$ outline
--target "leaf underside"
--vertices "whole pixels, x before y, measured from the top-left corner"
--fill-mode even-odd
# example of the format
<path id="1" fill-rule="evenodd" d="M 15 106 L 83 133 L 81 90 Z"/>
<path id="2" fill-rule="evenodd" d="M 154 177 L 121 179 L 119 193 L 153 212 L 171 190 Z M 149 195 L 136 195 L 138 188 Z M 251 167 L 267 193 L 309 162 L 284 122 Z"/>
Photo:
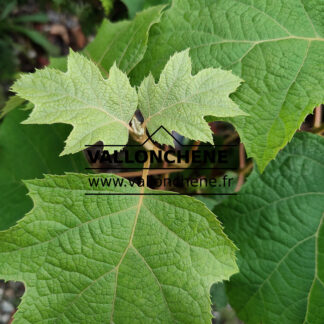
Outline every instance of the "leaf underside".
<path id="1" fill-rule="evenodd" d="M 66 146 L 62 154 L 74 153 L 83 150 L 88 145 L 101 141 L 110 145 L 125 145 L 128 140 L 128 124 L 137 108 L 137 92 L 132 88 L 126 75 L 114 65 L 110 68 L 109 79 L 104 79 L 96 65 L 80 54 L 71 51 L 68 60 L 68 71 L 64 72 L 49 68 L 39 70 L 32 74 L 23 75 L 13 86 L 13 90 L 18 93 L 24 98 L 34 103 L 35 107 L 25 123 L 36 124 L 66 123 L 74 125 L 74 127 L 66 142 Z"/>
<path id="2" fill-rule="evenodd" d="M 235 116 L 244 114 L 229 97 L 229 94 L 235 91 L 240 84 L 241 80 L 230 72 L 219 69 L 205 69 L 193 76 L 191 74 L 191 61 L 188 49 L 171 57 L 162 72 L 157 85 L 151 75 L 144 79 L 139 88 L 139 107 L 143 115 L 148 130 L 152 133 L 162 125 L 169 130 L 176 131 L 182 135 L 190 139 L 213 143 L 212 134 L 208 125 L 203 116 L 216 115 L 220 117 L 227 116 Z M 173 140 L 171 136 L 165 132 L 159 132 L 154 135 L 154 140 L 164 144 L 174 145 Z"/>
<path id="3" fill-rule="evenodd" d="M 232 277 L 227 287 L 231 305 L 235 308 L 240 318 L 247 324 L 261 323 L 268 324 L 283 323 L 287 324 L 304 323 L 315 324 L 324 323 L 324 309 L 323 305 L 324 287 L 324 257 L 323 244 L 324 228 L 323 224 L 324 200 L 324 139 L 319 136 L 307 133 L 297 133 L 292 141 L 278 156 L 276 160 L 271 162 L 263 174 L 253 173 L 238 195 L 222 203 L 215 208 L 223 223 L 227 234 L 239 246 L 238 261 L 240 273 Z"/>
<path id="4" fill-rule="evenodd" d="M 34 202 L 34 209 L 14 227 L 0 234 L 0 276 L 5 279 L 24 281 L 27 290 L 15 318 L 17 323 L 152 323 L 209 323 L 211 317 L 210 313 L 209 288 L 213 282 L 226 279 L 237 271 L 235 260 L 235 247 L 223 233 L 220 225 L 215 216 L 200 202 L 192 198 L 183 196 L 143 196 L 137 194 L 162 192 L 130 186 L 127 180 L 122 188 L 94 189 L 89 186 L 88 175 L 69 174 L 64 176 L 46 176 L 44 180 L 27 180 L 29 193 Z M 86 193 L 114 193 L 118 195 L 110 196 L 86 196 Z M 122 179 L 111 175 L 95 175 L 110 180 Z M 119 195 L 125 193 L 138 195 Z"/>
<path id="5" fill-rule="evenodd" d="M 194 74 L 203 68 L 216 67 L 231 70 L 245 81 L 232 98 L 250 117 L 241 116 L 225 119 L 235 125 L 249 155 L 256 159 L 259 168 L 262 172 L 266 166 L 289 141 L 307 115 L 318 105 L 324 102 L 324 67 L 322 59 L 324 48 L 324 21 L 323 0 L 286 0 L 261 1 L 243 0 L 174 0 L 171 8 L 166 11 L 159 24 L 152 27 L 147 51 L 144 58 L 132 73 L 132 79 L 138 84 L 150 70 L 156 78 L 168 59 L 174 52 L 190 48 Z"/>
<path id="6" fill-rule="evenodd" d="M 34 103 L 35 107 L 25 123 L 31 124 L 40 123 L 65 123 L 72 124 L 74 127 L 66 142 L 66 146 L 62 154 L 74 153 L 82 150 L 88 145 L 101 141 L 112 151 L 118 146 L 127 145 L 130 128 L 129 123 L 136 110 L 139 106 L 145 118 L 145 124 L 152 133 L 162 125 L 171 131 L 175 131 L 192 139 L 213 142 L 211 131 L 203 117 L 211 114 L 221 116 L 233 116 L 244 114 L 228 96 L 240 85 L 240 79 L 229 72 L 218 69 L 204 69 L 194 76 L 191 75 L 191 62 L 188 50 L 176 54 L 170 59 L 161 75 L 159 83 L 155 84 L 151 76 L 146 78 L 139 89 L 139 93 L 130 85 L 127 75 L 114 65 L 110 69 L 108 79 L 104 79 L 96 65 L 85 57 L 71 51 L 68 60 L 68 70 L 64 72 L 50 68 L 46 68 L 27 75 L 23 75 L 12 87 L 20 96 Z M 167 133 L 159 132 L 154 139 L 163 144 L 173 144 L 172 139 Z"/>

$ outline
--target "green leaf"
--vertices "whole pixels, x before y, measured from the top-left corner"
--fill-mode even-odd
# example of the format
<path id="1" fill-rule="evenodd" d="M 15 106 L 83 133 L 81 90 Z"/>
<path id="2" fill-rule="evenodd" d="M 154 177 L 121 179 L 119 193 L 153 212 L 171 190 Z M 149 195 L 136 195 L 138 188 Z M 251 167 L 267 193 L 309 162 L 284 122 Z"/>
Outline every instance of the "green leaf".
<path id="1" fill-rule="evenodd" d="M 227 178 L 232 178 L 231 185 L 232 186 L 220 187 L 211 187 L 211 186 L 201 189 L 200 188 L 200 192 L 205 193 L 219 193 L 223 194 L 228 193 L 234 193 L 237 185 L 238 179 L 238 174 L 233 171 L 229 171 L 231 172 L 226 172 Z M 212 210 L 225 199 L 228 197 L 225 195 L 216 195 L 210 196 L 202 195 L 198 195 L 194 197 L 206 205 L 208 209 Z M 218 176 L 217 181 L 224 181 L 220 179 L 223 177 L 219 177 Z"/>
<path id="2" fill-rule="evenodd" d="M 17 60 L 16 56 L 14 52 L 14 47 L 13 43 L 10 39 L 4 38 L 5 39 L 0 39 L 0 69 L 1 73 L 0 74 L 0 81 L 2 84 L 7 82 L 13 80 L 17 71 Z M 2 104 L 2 99 L 1 101 L 1 106 Z"/>
<path id="3" fill-rule="evenodd" d="M 245 112 L 250 113 L 249 117 L 241 116 L 229 119 L 236 127 L 246 148 L 248 155 L 255 158 L 261 171 L 289 141 L 304 119 L 316 106 L 324 102 L 324 67 L 322 57 L 324 49 L 324 14 L 322 0 L 302 1 L 289 0 L 285 1 L 277 0 L 270 1 L 264 0 L 255 1 L 249 0 L 240 1 L 234 0 L 174 0 L 171 8 L 166 11 L 159 24 L 152 28 L 147 52 L 142 62 L 132 73 L 133 80 L 138 84 L 151 71 L 157 77 L 170 56 L 176 52 L 190 47 L 194 73 L 206 67 L 220 67 L 231 70 L 242 78 L 245 82 L 233 97 L 235 101 Z"/>
<path id="4" fill-rule="evenodd" d="M 71 51 L 68 60 L 68 69 L 66 73 L 49 68 L 30 74 L 24 75 L 13 85 L 13 91 L 17 92 L 20 96 L 34 103 L 35 107 L 29 117 L 24 123 L 68 123 L 74 126 L 73 130 L 66 141 L 66 145 L 62 154 L 74 153 L 83 150 L 86 145 L 93 144 L 100 140 L 110 145 L 122 145 L 127 143 L 129 123 L 137 107 L 137 93 L 131 86 L 126 75 L 118 69 L 115 65 L 111 67 L 108 80 L 104 79 L 95 64 L 83 56 Z"/>
<path id="5" fill-rule="evenodd" d="M 194 76 L 191 75 L 191 61 L 188 50 L 176 54 L 169 60 L 161 74 L 158 84 L 155 84 L 154 79 L 151 74 L 144 80 L 138 90 L 139 102 L 139 107 L 143 115 L 148 130 L 152 133 L 162 125 L 170 131 L 175 131 L 188 138 L 213 143 L 212 134 L 210 128 L 203 117 L 210 115 L 222 117 L 227 116 L 234 116 L 244 114 L 229 97 L 230 93 L 234 92 L 239 85 L 241 80 L 229 72 L 218 69 L 204 69 Z M 171 136 L 165 132 L 160 131 L 154 135 L 154 140 L 164 144 L 173 145 L 173 140 Z"/>
<path id="6" fill-rule="evenodd" d="M 114 65 L 110 70 L 108 80 L 104 79 L 96 65 L 80 54 L 71 52 L 68 59 L 68 69 L 66 73 L 49 68 L 38 71 L 34 74 L 24 75 L 13 85 L 13 91 L 17 92 L 19 96 L 28 100 L 35 104 L 35 108 L 25 123 L 56 123 L 60 122 L 72 124 L 74 128 L 67 140 L 65 149 L 62 154 L 74 153 L 84 149 L 86 145 L 91 145 L 100 140 L 109 145 L 127 145 L 130 127 L 129 123 L 137 108 L 138 104 L 145 118 L 144 126 L 152 133 L 162 125 L 171 131 L 175 131 L 189 138 L 213 143 L 211 131 L 203 117 L 208 115 L 229 116 L 244 114 L 229 97 L 230 93 L 234 91 L 240 83 L 240 79 L 229 72 L 216 69 L 204 69 L 195 76 L 191 76 L 191 62 L 188 50 L 172 56 L 161 75 L 159 83 L 156 85 L 151 75 L 145 79 L 139 89 L 139 94 L 132 88 L 126 75 Z M 163 144 L 173 145 L 172 137 L 165 132 L 159 132 L 153 138 Z"/>
<path id="7" fill-rule="evenodd" d="M 123 4 L 124 3 L 128 10 L 129 17 L 131 18 L 135 17 L 136 13 L 142 10 L 144 7 L 145 0 L 122 0 Z"/>
<path id="8" fill-rule="evenodd" d="M 104 10 L 106 16 L 110 14 L 111 10 L 113 9 L 114 1 L 115 0 L 100 0 L 102 6 Z"/>
<path id="9" fill-rule="evenodd" d="M 54 56 L 59 54 L 60 51 L 58 47 L 54 45 L 43 35 L 39 32 L 35 30 L 25 27 L 17 25 L 12 25 L 11 28 L 14 31 L 21 33 L 25 35 L 32 41 L 36 44 L 37 44 L 47 51 L 49 54 Z"/>
<path id="10" fill-rule="evenodd" d="M 324 307 L 323 303 L 324 297 L 324 223 L 323 225 L 324 213 L 322 219 L 316 235 L 315 251 L 316 255 L 315 264 L 316 265 L 315 272 L 314 280 L 310 291 L 308 296 L 307 311 L 305 319 L 305 324 L 321 324 L 324 319 Z"/>
<path id="11" fill-rule="evenodd" d="M 211 301 L 213 309 L 217 311 L 220 311 L 227 306 L 228 302 L 228 301 L 224 284 L 222 283 L 215 283 L 217 284 L 213 284 L 210 290 Z"/>
<path id="12" fill-rule="evenodd" d="M 104 73 L 108 72 L 112 65 L 116 62 L 117 67 L 128 74 L 142 59 L 147 48 L 148 37 L 149 31 L 153 25 L 159 22 L 163 6 L 157 6 L 146 10 L 137 15 L 133 21 L 123 21 L 116 23 L 112 23 L 108 20 L 104 20 L 93 42 L 88 45 L 84 51 L 84 54 L 94 62 Z"/>
<path id="13" fill-rule="evenodd" d="M 17 109 L 9 113 L 4 119 L 0 126 L 0 216 L 0 230 L 6 229 L 15 224 L 16 221 L 24 216 L 27 211 L 31 209 L 32 205 L 30 198 L 26 196 L 27 191 L 21 179 L 32 179 L 37 177 L 41 177 L 44 173 L 52 173 L 61 174 L 67 171 L 83 172 L 87 164 L 82 154 L 59 158 L 58 155 L 62 149 L 62 140 L 68 134 L 70 127 L 66 125 L 40 126 L 41 125 L 21 125 L 20 122 L 28 116 L 28 112 Z"/>
<path id="14" fill-rule="evenodd" d="M 49 18 L 47 14 L 41 13 L 34 13 L 36 14 L 31 14 L 15 17 L 13 19 L 15 24 L 18 23 L 47 23 L 49 20 Z"/>
<path id="15" fill-rule="evenodd" d="M 140 13 L 131 21 L 122 21 L 113 23 L 106 19 L 104 19 L 95 38 L 81 53 L 93 61 L 100 69 L 103 75 L 107 78 L 110 69 L 115 62 L 117 67 L 128 74 L 142 59 L 147 48 L 148 36 L 150 30 L 153 25 L 159 22 L 163 6 L 151 8 Z M 51 67 L 59 69 L 65 72 L 67 69 L 67 57 L 61 57 L 59 58 L 51 58 Z"/>
<path id="16" fill-rule="evenodd" d="M 15 8 L 17 4 L 17 1 L 15 0 L 13 0 L 6 4 L 3 3 L 2 5 L 4 6 L 0 15 L 0 21 L 3 20 L 5 20 L 11 13 Z"/>
<path id="17" fill-rule="evenodd" d="M 21 98 L 18 96 L 11 96 L 7 101 L 2 109 L 1 108 L 0 115 L 0 119 L 2 118 L 11 111 L 17 108 L 22 106 L 25 101 L 25 100 Z"/>
<path id="18" fill-rule="evenodd" d="M 231 305 L 235 308 L 240 318 L 247 324 L 260 323 L 266 324 L 279 323 L 291 324 L 302 323 L 324 323 L 323 299 L 324 293 L 323 279 L 324 259 L 323 247 L 324 173 L 323 157 L 324 153 L 324 138 L 308 133 L 297 133 L 292 142 L 278 156 L 276 160 L 271 162 L 263 174 L 253 173 L 238 195 L 223 202 L 215 208 L 223 223 L 226 232 L 239 247 L 238 262 L 240 273 L 232 278 L 227 289 Z"/>
<path id="19" fill-rule="evenodd" d="M 183 196 L 143 196 L 142 193 L 163 193 L 130 185 L 127 180 L 122 187 L 92 188 L 87 175 L 69 174 L 64 176 L 46 176 L 44 180 L 27 180 L 28 192 L 34 202 L 34 208 L 18 225 L 0 234 L 0 277 L 25 282 L 27 289 L 15 318 L 17 322 L 42 323 L 48 322 L 63 323 L 196 323 L 209 323 L 211 318 L 208 294 L 211 282 L 226 279 L 237 271 L 235 260 L 235 247 L 222 231 L 220 224 L 212 213 L 201 203 L 192 198 Z M 123 179 L 112 175 L 94 175 L 94 179 L 115 181 Z M 84 193 L 114 194 L 110 196 L 89 196 Z"/>
<path id="20" fill-rule="evenodd" d="M 135 17 L 136 13 L 142 10 L 151 6 L 154 6 L 162 4 L 166 4 L 171 3 L 171 0 L 122 0 L 122 1 L 126 6 L 128 10 L 129 16 L 131 18 Z"/>

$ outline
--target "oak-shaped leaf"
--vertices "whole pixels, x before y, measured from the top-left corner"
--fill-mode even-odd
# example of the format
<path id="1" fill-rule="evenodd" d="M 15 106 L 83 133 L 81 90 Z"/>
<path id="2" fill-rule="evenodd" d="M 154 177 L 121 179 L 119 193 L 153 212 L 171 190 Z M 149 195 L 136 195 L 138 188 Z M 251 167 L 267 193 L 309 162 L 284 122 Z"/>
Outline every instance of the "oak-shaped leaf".
<path id="1" fill-rule="evenodd" d="M 15 318 L 17 323 L 113 323 L 117 324 L 136 323 L 211 323 L 209 288 L 213 282 L 228 279 L 237 269 L 235 258 L 235 247 L 223 232 L 220 223 L 204 204 L 190 197 L 142 188 L 130 184 L 127 180 L 111 175 L 94 175 L 68 174 L 64 176 L 47 175 L 44 179 L 26 181 L 34 207 L 15 227 L 0 233 L 0 278 L 23 281 L 26 286 L 26 292 Z M 100 186 L 101 181 L 124 181 L 122 186 Z M 89 180 L 99 183 L 98 187 L 89 185 Z"/>
<path id="2" fill-rule="evenodd" d="M 137 107 L 137 95 L 136 90 L 132 88 L 126 75 L 114 65 L 110 68 L 109 79 L 104 79 L 96 65 L 80 54 L 71 51 L 68 60 L 68 71 L 64 72 L 49 68 L 39 70 L 32 74 L 23 75 L 13 86 L 13 90 L 20 94 L 20 96 L 34 103 L 35 107 L 25 123 L 35 124 L 69 123 L 73 125 L 73 129 L 66 142 L 66 146 L 62 154 L 74 153 L 83 150 L 86 145 L 93 144 L 100 140 L 107 144 L 114 145 L 122 145 L 127 143 L 128 137 L 129 123 Z"/>
<path id="3" fill-rule="evenodd" d="M 205 69 L 192 76 L 191 71 L 191 61 L 188 49 L 172 56 L 164 68 L 160 76 L 158 83 L 156 85 L 152 74 L 144 79 L 139 88 L 139 107 L 144 116 L 145 123 L 149 131 L 152 133 L 162 125 L 169 130 L 176 131 L 182 135 L 194 140 L 213 143 L 212 133 L 204 118 L 206 116 L 215 114 L 219 117 L 228 117 L 246 114 L 229 98 L 229 94 L 235 91 L 240 84 L 241 80 L 230 72 L 219 69 Z M 159 132 L 154 135 L 154 140 L 164 144 L 174 145 L 172 139 L 166 132 Z"/>
<path id="4" fill-rule="evenodd" d="M 104 78 L 96 65 L 85 57 L 72 51 L 68 58 L 68 71 L 64 72 L 49 68 L 37 71 L 32 74 L 24 75 L 13 85 L 13 89 L 21 97 L 31 101 L 35 106 L 30 116 L 24 123 L 71 123 L 74 127 L 66 142 L 66 146 L 62 154 L 73 153 L 80 151 L 87 145 L 91 145 L 101 140 L 107 145 L 121 147 L 127 143 L 130 129 L 129 124 L 137 108 L 141 109 L 145 118 L 143 126 L 147 126 L 149 131 L 153 132 L 162 125 L 170 131 L 175 131 L 191 139 L 212 142 L 212 133 L 203 117 L 210 115 L 222 117 L 227 117 L 245 114 L 228 96 L 239 86 L 241 80 L 229 72 L 218 69 L 204 69 L 194 76 L 191 75 L 191 62 L 188 51 L 180 52 L 171 57 L 160 77 L 160 81 L 156 85 L 151 75 L 145 79 L 139 89 L 139 94 L 130 84 L 127 75 L 114 65 L 110 68 L 108 80 Z M 159 132 L 154 139 L 163 144 L 172 144 L 172 138 L 167 133 Z"/>

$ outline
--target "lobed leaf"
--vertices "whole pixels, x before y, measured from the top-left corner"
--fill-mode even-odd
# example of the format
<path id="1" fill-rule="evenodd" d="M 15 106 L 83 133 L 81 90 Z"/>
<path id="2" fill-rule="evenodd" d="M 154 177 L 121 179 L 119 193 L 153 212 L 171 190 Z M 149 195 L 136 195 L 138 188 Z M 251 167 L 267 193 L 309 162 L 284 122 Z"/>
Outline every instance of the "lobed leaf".
<path id="1" fill-rule="evenodd" d="M 96 65 L 80 54 L 71 52 L 68 59 L 68 69 L 65 73 L 48 67 L 33 74 L 23 75 L 13 86 L 13 91 L 17 92 L 19 96 L 28 100 L 35 104 L 35 108 L 25 123 L 66 123 L 73 124 L 74 128 L 66 142 L 66 146 L 62 154 L 78 152 L 86 146 L 102 141 L 111 147 L 127 145 L 130 128 L 129 123 L 139 105 L 145 119 L 144 126 L 152 133 L 162 125 L 171 131 L 176 131 L 192 139 L 212 142 L 212 134 L 203 116 L 213 115 L 222 116 L 233 116 L 244 114 L 229 98 L 229 94 L 239 86 L 240 79 L 229 72 L 213 69 L 202 70 L 195 76 L 191 76 L 191 62 L 188 50 L 172 56 L 162 73 L 157 85 L 151 76 L 145 79 L 139 89 L 139 95 L 131 86 L 126 74 L 113 65 L 110 70 L 108 79 L 104 79 Z M 155 139 L 161 143 L 173 145 L 172 137 L 166 133 L 160 132 L 155 135 Z"/>
<path id="2" fill-rule="evenodd" d="M 191 60 L 189 56 L 189 49 L 171 57 L 162 72 L 160 76 L 158 84 L 155 84 L 154 79 L 151 75 L 144 79 L 139 88 L 139 107 L 144 116 L 145 124 L 150 132 L 152 133 L 162 125 L 167 129 L 175 131 L 188 138 L 205 142 L 213 143 L 212 134 L 208 125 L 204 119 L 204 116 L 213 115 L 220 117 L 227 117 L 240 115 L 244 114 L 229 97 L 229 94 L 235 91 L 239 85 L 241 80 L 229 72 L 218 69 L 206 69 L 201 71 L 194 76 L 191 75 Z M 173 145 L 173 139 L 165 132 L 159 132 L 154 135 L 154 140 L 164 144 Z"/>
<path id="3" fill-rule="evenodd" d="M 212 213 L 201 203 L 192 198 L 178 195 L 166 196 L 162 192 L 131 186 L 126 179 L 121 187 L 90 187 L 87 175 L 70 174 L 63 176 L 47 176 L 41 180 L 30 180 L 26 182 L 35 207 L 14 227 L 0 234 L 0 278 L 24 281 L 27 289 L 15 318 L 18 323 L 123 323 L 209 323 L 211 318 L 208 294 L 211 283 L 226 279 L 237 271 L 234 252 L 235 247 L 222 231 L 220 224 Z M 123 179 L 112 175 L 94 175 L 93 179 L 115 181 Z M 113 194 L 109 196 L 89 196 L 84 193 Z M 143 196 L 143 193 L 156 195 Z"/>
<path id="4" fill-rule="evenodd" d="M 74 153 L 83 150 L 86 146 L 102 141 L 111 145 L 122 145 L 127 143 L 129 123 L 137 107 L 137 92 L 132 88 L 126 75 L 115 66 L 111 67 L 108 80 L 104 79 L 95 64 L 83 56 L 71 51 L 68 60 L 68 69 L 66 73 L 49 68 L 39 70 L 32 74 L 24 75 L 13 85 L 13 91 L 17 92 L 20 96 L 34 103 L 35 107 L 29 117 L 24 123 L 36 124 L 47 123 L 68 123 L 74 126 L 73 130 L 66 141 L 66 146 L 62 154 Z"/>

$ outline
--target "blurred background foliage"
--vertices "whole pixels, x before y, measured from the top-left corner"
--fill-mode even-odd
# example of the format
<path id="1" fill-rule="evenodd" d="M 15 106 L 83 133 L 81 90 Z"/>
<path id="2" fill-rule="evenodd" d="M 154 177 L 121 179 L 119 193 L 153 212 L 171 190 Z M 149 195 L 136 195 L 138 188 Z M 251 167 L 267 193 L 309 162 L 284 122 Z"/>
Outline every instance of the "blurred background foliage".
<path id="1" fill-rule="evenodd" d="M 135 17 L 136 13 L 151 6 L 162 4 L 170 4 L 172 0 L 51 0 L 0 0 L 0 109 L 4 104 L 9 94 L 9 87 L 21 72 L 31 72 L 36 68 L 41 68 L 49 63 L 49 57 L 67 55 L 70 47 L 75 50 L 81 50 L 94 36 L 104 17 L 113 22 Z"/>
<path id="2" fill-rule="evenodd" d="M 55 0 L 51 1 L 45 0 L 0 0 L 0 108 L 3 106 L 9 94 L 9 88 L 12 83 L 18 76 L 22 72 L 31 72 L 36 68 L 41 68 L 49 63 L 49 57 L 62 56 L 67 54 L 70 47 L 76 50 L 82 49 L 94 36 L 104 17 L 114 21 L 128 18 L 128 11 L 126 6 L 119 0 Z"/>

